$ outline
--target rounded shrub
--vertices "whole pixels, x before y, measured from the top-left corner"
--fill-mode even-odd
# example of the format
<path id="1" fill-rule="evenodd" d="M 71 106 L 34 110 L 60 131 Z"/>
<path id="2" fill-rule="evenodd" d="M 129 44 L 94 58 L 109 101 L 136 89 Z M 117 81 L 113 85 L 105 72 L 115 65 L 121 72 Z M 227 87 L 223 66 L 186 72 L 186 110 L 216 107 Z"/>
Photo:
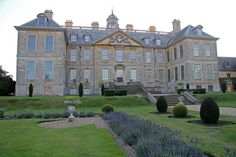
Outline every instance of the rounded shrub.
<path id="1" fill-rule="evenodd" d="M 166 99 L 162 96 L 160 96 L 157 101 L 156 103 L 156 107 L 159 112 L 166 112 L 168 107 L 168 105 Z"/>
<path id="2" fill-rule="evenodd" d="M 184 103 L 178 103 L 178 105 L 177 103 L 173 109 L 173 113 L 175 117 L 186 117 L 187 115 L 188 110 Z"/>
<path id="3" fill-rule="evenodd" d="M 208 97 L 209 98 L 204 99 L 201 105 L 200 111 L 200 115 L 201 119 L 204 123 L 217 123 L 219 119 L 220 113 L 219 106 L 217 104 L 212 98 Z"/>
<path id="4" fill-rule="evenodd" d="M 108 113 L 109 112 L 113 112 L 114 109 L 113 108 L 111 104 L 105 104 L 103 105 L 101 111 L 102 109 L 102 112 Z"/>

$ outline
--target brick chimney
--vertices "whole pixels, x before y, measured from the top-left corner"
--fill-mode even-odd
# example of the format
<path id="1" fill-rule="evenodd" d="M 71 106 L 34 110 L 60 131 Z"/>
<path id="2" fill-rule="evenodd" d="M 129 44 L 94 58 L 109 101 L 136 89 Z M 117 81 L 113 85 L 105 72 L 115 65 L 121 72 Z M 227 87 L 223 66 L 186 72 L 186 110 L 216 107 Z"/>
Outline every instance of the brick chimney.
<path id="1" fill-rule="evenodd" d="M 47 16 L 48 20 L 52 20 L 53 18 L 53 14 L 52 10 L 45 10 L 44 14 Z"/>
<path id="2" fill-rule="evenodd" d="M 72 29 L 73 23 L 73 21 L 71 20 L 66 20 L 65 24 L 67 29 Z"/>
<path id="3" fill-rule="evenodd" d="M 156 32 L 156 27 L 152 25 L 148 27 L 150 28 L 149 29 L 148 28 L 149 32 L 153 32 L 151 33 Z"/>
<path id="4" fill-rule="evenodd" d="M 126 31 L 128 32 L 132 32 L 133 30 L 133 25 L 131 24 L 127 24 L 126 27 Z"/>
<path id="5" fill-rule="evenodd" d="M 173 33 L 176 33 L 180 31 L 181 30 L 181 26 L 180 23 L 182 22 L 178 21 L 180 20 L 174 19 L 172 23 L 173 25 Z"/>
<path id="6" fill-rule="evenodd" d="M 91 23 L 92 29 L 94 30 L 98 30 L 99 26 L 99 23 L 96 21 L 95 21 Z"/>

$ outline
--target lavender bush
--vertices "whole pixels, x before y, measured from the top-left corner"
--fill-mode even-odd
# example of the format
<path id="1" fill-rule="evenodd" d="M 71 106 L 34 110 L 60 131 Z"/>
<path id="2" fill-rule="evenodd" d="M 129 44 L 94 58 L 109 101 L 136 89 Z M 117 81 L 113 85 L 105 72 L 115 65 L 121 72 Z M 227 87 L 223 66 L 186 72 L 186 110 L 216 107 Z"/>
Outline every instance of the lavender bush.
<path id="1" fill-rule="evenodd" d="M 180 133 L 179 131 L 175 131 L 167 127 L 162 126 L 150 121 L 141 119 L 136 116 L 131 116 L 121 112 L 112 112 L 114 113 L 105 114 L 103 115 L 104 119 L 108 122 L 111 128 L 116 134 L 122 138 L 125 143 L 134 148 L 138 157 L 174 157 L 178 156 L 185 157 L 190 157 L 188 156 L 195 157 L 204 156 L 204 153 L 197 148 L 194 144 L 187 143 L 181 140 Z"/>

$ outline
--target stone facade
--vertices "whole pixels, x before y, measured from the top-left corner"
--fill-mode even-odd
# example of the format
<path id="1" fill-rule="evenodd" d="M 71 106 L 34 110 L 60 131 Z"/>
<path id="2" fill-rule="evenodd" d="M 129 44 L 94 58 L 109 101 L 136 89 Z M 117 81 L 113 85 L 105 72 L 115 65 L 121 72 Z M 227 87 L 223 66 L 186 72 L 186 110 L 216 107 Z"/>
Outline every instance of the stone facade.
<path id="1" fill-rule="evenodd" d="M 148 31 L 138 30 L 134 30 L 133 25 L 128 24 L 126 30 L 119 27 L 118 19 L 113 13 L 107 18 L 107 28 L 100 28 L 98 22 L 93 22 L 91 27 L 85 27 L 73 26 L 73 22 L 70 19 L 65 22 L 66 26 L 59 26 L 53 19 L 51 10 L 46 10 L 44 13 L 38 14 L 37 18 L 20 26 L 14 26 L 18 31 L 17 72 L 16 95 L 21 96 L 28 94 L 28 87 L 31 82 L 34 87 L 34 95 L 78 95 L 78 86 L 81 81 L 84 85 L 84 94 L 98 94 L 101 82 L 106 84 L 110 83 L 121 84 L 138 81 L 144 85 L 147 89 L 161 93 L 168 93 L 175 92 L 179 81 L 185 86 L 188 82 L 191 88 L 205 88 L 210 91 L 219 91 L 219 75 L 217 67 L 218 63 L 217 56 L 217 38 L 211 36 L 202 31 L 202 26 L 198 26 L 194 27 L 190 25 L 181 30 L 180 20 L 173 20 L 173 31 L 169 32 L 157 32 L 155 26 L 150 26 Z M 48 48 L 51 52 L 46 52 Z"/>

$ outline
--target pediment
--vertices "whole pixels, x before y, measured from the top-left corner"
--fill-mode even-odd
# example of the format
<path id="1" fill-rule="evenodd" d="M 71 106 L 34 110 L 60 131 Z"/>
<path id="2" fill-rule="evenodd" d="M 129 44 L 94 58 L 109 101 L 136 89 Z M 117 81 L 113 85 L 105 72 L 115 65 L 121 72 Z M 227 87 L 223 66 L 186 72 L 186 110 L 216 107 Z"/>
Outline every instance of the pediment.
<path id="1" fill-rule="evenodd" d="M 120 31 L 118 31 L 102 39 L 95 44 L 102 45 L 115 45 L 124 46 L 122 45 L 127 46 L 144 46 L 140 42 L 134 39 L 130 36 L 124 32 Z"/>

